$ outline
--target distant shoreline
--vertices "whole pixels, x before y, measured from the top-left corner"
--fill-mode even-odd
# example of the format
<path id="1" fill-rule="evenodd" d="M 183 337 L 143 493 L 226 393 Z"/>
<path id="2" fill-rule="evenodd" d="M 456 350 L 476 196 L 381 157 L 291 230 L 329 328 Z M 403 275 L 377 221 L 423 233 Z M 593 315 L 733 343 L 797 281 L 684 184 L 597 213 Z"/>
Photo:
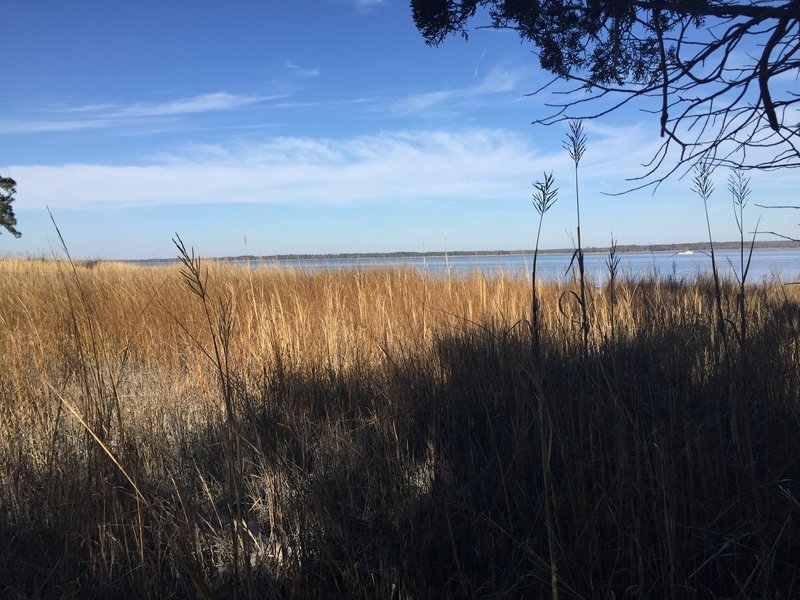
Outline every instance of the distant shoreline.
<path id="1" fill-rule="evenodd" d="M 532 255 L 534 250 L 515 250 L 439 251 L 417 252 L 405 251 L 393 252 L 338 253 L 302 254 L 248 255 L 221 257 L 207 257 L 207 259 L 223 262 L 323 260 L 430 258 L 476 256 L 517 256 Z M 708 242 L 642 245 L 617 245 L 617 253 L 641 252 L 672 252 L 676 253 L 688 251 L 699 252 L 710 250 Z M 756 241 L 754 247 L 758 249 L 791 249 L 800 248 L 800 243 L 781 240 L 773 241 Z M 156 258 L 154 259 L 133 259 L 114 262 L 131 262 L 143 264 L 173 263 L 177 258 Z M 739 250 L 740 243 L 735 241 L 713 243 L 715 250 Z M 560 248 L 558 249 L 539 249 L 539 255 L 556 254 L 572 254 L 575 248 Z M 609 247 L 585 247 L 584 253 L 608 253 Z"/>

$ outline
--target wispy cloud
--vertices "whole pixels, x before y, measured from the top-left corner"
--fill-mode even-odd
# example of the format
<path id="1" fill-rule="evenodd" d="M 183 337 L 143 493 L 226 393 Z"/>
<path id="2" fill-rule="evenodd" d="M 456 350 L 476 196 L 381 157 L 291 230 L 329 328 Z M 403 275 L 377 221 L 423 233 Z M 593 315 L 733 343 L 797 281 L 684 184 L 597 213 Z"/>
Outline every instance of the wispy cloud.
<path id="1" fill-rule="evenodd" d="M 543 148 L 533 137 L 503 129 L 473 129 L 456 130 L 409 130 L 339 138 L 286 136 L 269 138 L 259 142 L 187 145 L 158 155 L 143 164 L 113 166 L 98 164 L 0 166 L 0 172 L 12 174 L 18 182 L 20 207 L 51 206 L 68 207 L 246 203 L 299 204 L 398 203 L 413 201 L 492 201 L 530 198 L 531 181 L 552 170 L 568 195 L 573 174 L 567 154 L 556 143 Z M 611 128 L 588 124 L 590 145 L 581 169 L 581 177 L 590 195 L 625 190 L 625 179 L 642 174 L 642 163 L 648 161 L 659 142 L 643 127 Z"/>
<path id="2" fill-rule="evenodd" d="M 523 96 L 520 92 L 521 84 L 531 75 L 530 70 L 500 66 L 495 66 L 478 82 L 469 86 L 410 94 L 396 99 L 388 105 L 389 109 L 400 115 L 410 115 L 441 108 L 453 109 L 460 108 L 473 108 L 489 104 L 496 104 L 500 95 L 512 95 L 515 100 Z"/>
<path id="3" fill-rule="evenodd" d="M 205 113 L 238 110 L 273 100 L 286 99 L 290 94 L 256 95 L 233 94 L 222 91 L 156 103 L 110 104 L 94 104 L 49 110 L 50 118 L 27 119 L 11 121 L 0 121 L 0 133 L 33 133 L 84 130 L 139 123 L 146 119 L 169 118 Z"/>
<path id="4" fill-rule="evenodd" d="M 358 105 L 363 107 L 355 118 L 385 116 L 394 118 L 415 117 L 439 117 L 445 112 L 462 112 L 484 107 L 524 100 L 525 83 L 530 76 L 530 71 L 524 68 L 496 65 L 470 85 L 460 87 L 401 94 L 384 92 L 351 99 L 320 96 L 317 90 L 307 92 L 304 99 L 298 98 L 299 89 L 290 83 L 275 83 L 276 92 L 271 94 L 240 94 L 220 91 L 156 102 L 110 103 L 96 103 L 38 108 L 16 118 L 0 120 L 0 134 L 37 134 L 118 128 L 125 131 L 143 131 L 145 126 L 152 126 L 160 132 L 165 127 L 173 129 L 190 117 L 225 112 L 244 111 L 257 108 L 292 109 L 315 106 L 338 110 Z M 284 65 L 285 69 L 309 78 L 320 76 L 321 70 L 317 67 L 302 65 L 289 58 Z"/>
<path id="5" fill-rule="evenodd" d="M 306 76 L 313 77 L 320 75 L 321 72 L 319 68 L 311 68 L 303 67 L 297 64 L 291 60 L 287 60 L 285 67 L 290 70 Z"/>
<path id="6" fill-rule="evenodd" d="M 325 1 L 339 7 L 349 8 L 360 14 L 367 14 L 371 13 L 376 9 L 388 4 L 387 0 L 327 0 Z"/>
<path id="7" fill-rule="evenodd" d="M 102 205 L 136 206 L 140 205 L 244 202 L 337 204 L 355 202 L 400 202 L 416 200 L 488 200 L 528 196 L 531 176 L 553 162 L 541 156 L 528 139 L 504 130 L 475 129 L 456 133 L 443 131 L 410 131 L 337 139 L 278 137 L 256 144 L 190 146 L 145 165 L 109 166 L 94 164 L 68 164 L 57 166 L 3 166 L 3 172 L 13 173 L 19 183 L 19 196 L 27 207 L 39 206 L 84 207 Z"/>
<path id="8" fill-rule="evenodd" d="M 518 90 L 521 82 L 530 78 L 530 69 L 511 69 L 500 66 L 491 69 L 483 80 L 478 85 L 473 87 L 470 91 L 475 95 L 508 93 L 513 92 Z"/>
<path id="9" fill-rule="evenodd" d="M 187 98 L 183 98 L 156 104 L 144 104 L 140 103 L 124 107 L 117 111 L 110 114 L 116 118 L 168 116 L 232 110 L 255 104 L 265 100 L 275 98 L 275 96 L 238 95 L 222 92 L 217 92 Z"/>
<path id="10" fill-rule="evenodd" d="M 87 129 L 95 129 L 110 126 L 113 122 L 109 120 L 94 118 L 88 119 L 78 119 L 30 120 L 0 121 L 0 134 L 12 134 L 45 133 L 75 131 Z"/>
<path id="11" fill-rule="evenodd" d="M 357 8 L 362 10 L 366 10 L 380 6 L 386 4 L 386 0 L 353 0 L 354 4 Z"/>
<path id="12" fill-rule="evenodd" d="M 342 138 L 283 136 L 252 142 L 186 145 L 156 156 L 141 164 L 106 165 L 102 164 L 0 165 L 0 171 L 18 181 L 17 207 L 20 212 L 41 210 L 46 203 L 53 209 L 92 209 L 241 204 L 255 204 L 314 207 L 319 209 L 343 207 L 410 207 L 429 204 L 454 207 L 479 205 L 504 210 L 510 205 L 530 208 L 531 184 L 546 172 L 554 172 L 562 199 L 548 216 L 550 246 L 564 247 L 563 231 L 574 231 L 574 165 L 556 141 L 542 147 L 536 137 L 502 129 L 474 129 L 454 130 L 408 130 Z M 619 199 L 601 194 L 626 189 L 625 179 L 643 174 L 641 164 L 649 160 L 659 140 L 649 126 L 611 127 L 589 122 L 586 127 L 590 145 L 580 167 L 581 209 L 592 244 L 604 243 L 609 232 L 628 240 L 658 239 L 666 226 L 681 232 L 682 239 L 702 238 L 701 211 L 686 181 L 669 181 L 654 198 L 645 190 Z M 788 204 L 797 183 L 788 173 L 753 174 L 753 188 L 777 204 Z M 724 193 L 726 173 L 720 172 L 711 214 L 717 224 L 731 223 L 730 204 Z M 768 226 L 779 231 L 780 224 Z"/>

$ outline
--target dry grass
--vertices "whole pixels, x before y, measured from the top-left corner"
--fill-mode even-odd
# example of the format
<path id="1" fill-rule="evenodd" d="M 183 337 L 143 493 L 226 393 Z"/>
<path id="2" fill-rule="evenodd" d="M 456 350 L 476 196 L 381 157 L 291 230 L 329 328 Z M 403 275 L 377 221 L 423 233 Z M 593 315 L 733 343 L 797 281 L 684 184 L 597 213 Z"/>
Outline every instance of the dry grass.
<path id="1" fill-rule="evenodd" d="M 179 266 L 150 268 L 119 264 L 5 260 L 0 265 L 0 594 L 9 597 L 210 597 L 237 594 L 255 597 L 539 597 L 557 587 L 561 597 L 794 597 L 800 594 L 800 427 L 800 322 L 797 290 L 767 283 L 749 288 L 747 345 L 737 338 L 737 287 L 725 287 L 726 333 L 717 329 L 714 282 L 616 282 L 612 335 L 609 289 L 586 287 L 591 328 L 588 349 L 584 345 L 579 304 L 563 285 L 543 285 L 539 291 L 541 341 L 535 356 L 529 340 L 530 283 L 509 277 L 428 278 L 413 270 L 309 273 L 203 264 L 205 303 L 185 286 Z"/>

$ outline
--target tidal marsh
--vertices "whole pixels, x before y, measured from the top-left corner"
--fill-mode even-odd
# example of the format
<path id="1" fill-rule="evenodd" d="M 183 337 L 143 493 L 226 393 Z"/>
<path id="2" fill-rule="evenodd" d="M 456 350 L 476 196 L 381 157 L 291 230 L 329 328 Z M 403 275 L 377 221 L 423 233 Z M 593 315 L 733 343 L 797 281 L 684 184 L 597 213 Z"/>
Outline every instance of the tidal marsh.
<path id="1" fill-rule="evenodd" d="M 586 282 L 586 314 L 574 300 L 577 283 L 538 285 L 538 345 L 531 344 L 531 281 L 507 276 L 428 277 L 412 269 L 307 273 L 267 268 L 240 268 L 208 262 L 159 267 L 3 259 L 0 275 L 0 592 L 18 598 L 137 597 L 381 598 L 542 597 L 557 589 L 561 598 L 673 598 L 796 597 L 800 592 L 800 289 L 766 282 L 747 286 L 747 338 L 737 336 L 739 286 L 722 282 L 724 328 L 719 328 L 713 280 L 616 280 L 613 290 Z"/>

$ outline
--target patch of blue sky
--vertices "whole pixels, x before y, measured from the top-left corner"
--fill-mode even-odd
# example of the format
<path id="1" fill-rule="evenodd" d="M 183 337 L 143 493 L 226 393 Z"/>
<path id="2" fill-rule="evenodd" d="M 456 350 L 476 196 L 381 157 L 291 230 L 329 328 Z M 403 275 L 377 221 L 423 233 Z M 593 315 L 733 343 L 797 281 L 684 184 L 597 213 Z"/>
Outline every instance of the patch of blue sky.
<path id="1" fill-rule="evenodd" d="M 4 80 L 14 83 L 0 90 L 0 173 L 18 180 L 17 214 L 23 238 L 0 237 L 0 254 L 48 255 L 55 235 L 44 207 L 49 204 L 76 256 L 118 258 L 172 256 L 171 237 L 176 230 L 204 255 L 239 255 L 246 234 L 253 254 L 320 252 L 519 249 L 532 246 L 531 183 L 546 170 L 556 173 L 562 199 L 546 218 L 543 247 L 569 247 L 574 223 L 572 167 L 560 144 L 566 130 L 531 126 L 552 95 L 527 96 L 546 81 L 531 50 L 511 32 L 474 30 L 468 42 L 455 38 L 435 49 L 427 47 L 414 27 L 407 0 L 304 0 L 288 3 L 248 0 L 229 5 L 203 0 L 188 6 L 152 0 L 66 3 L 46 0 L 35 3 L 12 3 L 5 10 Z M 659 145 L 657 120 L 635 110 L 586 123 L 590 146 L 581 167 L 583 238 L 589 246 L 606 244 L 612 231 L 621 243 L 663 243 L 704 239 L 701 208 L 685 180 L 671 180 L 653 195 L 647 190 L 621 197 L 602 195 L 625 189 Z M 753 177 L 754 196 L 787 202 L 797 185 L 789 172 Z M 735 226 L 722 174 L 712 211 L 720 239 L 733 239 Z M 780 217 L 768 213 L 761 228 L 781 228 Z"/>

